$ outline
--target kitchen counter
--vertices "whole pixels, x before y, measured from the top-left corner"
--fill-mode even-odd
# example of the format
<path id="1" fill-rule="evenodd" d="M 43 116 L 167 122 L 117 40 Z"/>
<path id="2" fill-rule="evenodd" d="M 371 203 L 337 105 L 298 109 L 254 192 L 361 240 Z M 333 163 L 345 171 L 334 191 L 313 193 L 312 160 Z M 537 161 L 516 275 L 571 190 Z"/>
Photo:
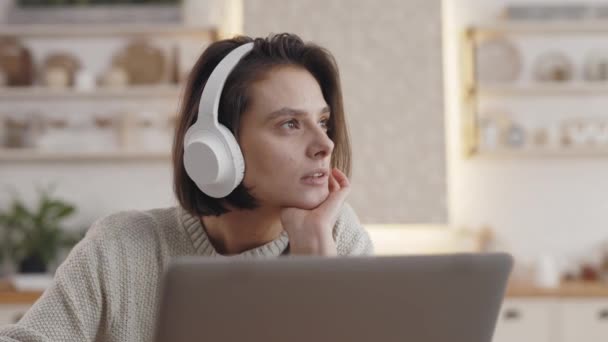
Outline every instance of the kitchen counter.
<path id="1" fill-rule="evenodd" d="M 13 286 L 9 281 L 0 279 L 0 305 L 9 304 L 30 304 L 34 302 L 39 298 L 42 293 L 41 291 L 16 291 Z"/>
<path id="2" fill-rule="evenodd" d="M 541 288 L 530 285 L 518 284 L 512 284 L 507 288 L 506 298 L 531 297 L 570 297 L 583 298 L 608 297 L 608 284 L 576 282 L 564 283 L 560 287 L 551 289 L 549 288 Z M 16 291 L 8 284 L 4 283 L 0 283 L 0 305 L 5 304 L 26 304 L 35 302 L 43 292 L 31 291 L 26 292 Z"/>
<path id="3" fill-rule="evenodd" d="M 506 297 L 574 297 L 579 298 L 608 297 L 608 284 L 591 282 L 566 282 L 555 288 L 540 288 L 532 285 L 520 284 L 512 284 L 508 287 Z"/>
<path id="4" fill-rule="evenodd" d="M 42 293 L 40 292 L 33 292 L 27 291 L 29 292 L 7 291 L 0 291 L 0 305 L 9 304 L 31 304 L 35 302 L 39 298 Z"/>

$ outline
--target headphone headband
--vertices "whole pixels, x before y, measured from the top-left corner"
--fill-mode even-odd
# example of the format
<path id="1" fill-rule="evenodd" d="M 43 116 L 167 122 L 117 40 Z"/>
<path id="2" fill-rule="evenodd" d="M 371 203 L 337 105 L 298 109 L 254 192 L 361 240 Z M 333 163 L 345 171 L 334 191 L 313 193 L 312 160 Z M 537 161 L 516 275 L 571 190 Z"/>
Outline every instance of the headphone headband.
<path id="1" fill-rule="evenodd" d="M 199 104 L 197 122 L 194 124 L 196 125 L 202 120 L 209 120 L 209 124 L 217 125 L 218 119 L 218 114 L 219 104 L 223 88 L 226 81 L 231 72 L 246 55 L 253 49 L 254 43 L 250 42 L 242 45 L 236 48 L 226 55 L 214 69 L 208 79 L 203 90 Z"/>

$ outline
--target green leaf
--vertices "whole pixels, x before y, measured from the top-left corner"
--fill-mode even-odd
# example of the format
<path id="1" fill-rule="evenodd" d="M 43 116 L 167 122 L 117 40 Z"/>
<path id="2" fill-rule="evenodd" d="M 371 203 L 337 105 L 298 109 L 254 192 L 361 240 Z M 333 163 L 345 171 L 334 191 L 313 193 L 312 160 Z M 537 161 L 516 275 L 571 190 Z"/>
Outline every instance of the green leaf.
<path id="1" fill-rule="evenodd" d="M 0 209 L 0 259 L 7 257 L 17 261 L 29 256 L 37 255 L 46 263 L 52 262 L 57 257 L 60 249 L 73 246 L 84 234 L 78 234 L 68 233 L 64 221 L 76 212 L 76 207 L 70 203 L 53 196 L 52 192 L 55 186 L 51 185 L 44 188 L 38 188 L 39 199 L 35 210 L 29 209 L 15 192 L 11 203 L 7 209 Z"/>

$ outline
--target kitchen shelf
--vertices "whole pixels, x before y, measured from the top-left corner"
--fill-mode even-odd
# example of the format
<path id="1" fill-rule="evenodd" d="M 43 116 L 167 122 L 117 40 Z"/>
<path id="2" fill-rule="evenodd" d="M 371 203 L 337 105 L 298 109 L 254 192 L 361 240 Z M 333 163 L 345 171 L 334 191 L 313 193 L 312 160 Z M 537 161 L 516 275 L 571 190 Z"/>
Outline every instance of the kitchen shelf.
<path id="1" fill-rule="evenodd" d="M 488 25 L 480 25 L 469 31 L 477 36 L 494 35 L 501 35 L 506 33 L 513 34 L 548 33 L 562 34 L 579 33 L 584 33 L 605 34 L 608 29 L 608 22 L 604 20 L 591 20 L 579 21 L 558 20 L 549 22 L 545 21 L 531 22 L 517 22 Z"/>
<path id="2" fill-rule="evenodd" d="M 75 152 L 42 151 L 33 149 L 8 149 L 4 148 L 0 150 L 0 161 L 23 162 L 55 162 L 59 161 L 72 162 L 107 161 L 169 161 L 171 157 L 170 152 L 138 151 L 133 151 L 129 150 L 123 151 Z"/>
<path id="3" fill-rule="evenodd" d="M 608 147 L 604 148 L 573 148 L 551 149 L 523 149 L 519 150 L 515 149 L 499 149 L 491 151 L 483 150 L 485 151 L 479 151 L 475 153 L 474 158 L 487 159 L 501 159 L 524 158 L 553 158 L 557 159 L 560 158 L 583 157 L 608 157 Z"/>
<path id="4" fill-rule="evenodd" d="M 213 40 L 217 40 L 217 31 L 215 28 L 193 27 L 189 27 L 181 25 L 158 25 L 124 24 L 106 25 L 94 24 L 90 25 L 72 24 L 42 25 L 40 24 L 30 25 L 15 24 L 11 25 L 0 25 L 0 36 L 15 36 L 33 38 L 53 38 L 105 36 L 156 36 L 191 36 L 202 37 Z"/>
<path id="5" fill-rule="evenodd" d="M 580 82 L 565 82 L 562 84 L 535 84 L 519 85 L 503 84 L 481 85 L 477 86 L 477 90 L 470 89 L 471 93 L 477 91 L 477 95 L 482 96 L 537 96 L 541 95 L 548 96 L 579 95 L 587 95 L 608 94 L 608 82 L 588 82 L 584 83 Z"/>
<path id="6" fill-rule="evenodd" d="M 0 86 L 1 121 L 6 117 L 14 118 L 24 113 L 36 112 L 43 121 L 50 113 L 63 113 L 70 117 L 75 113 L 86 115 L 121 115 L 118 121 L 116 141 L 107 146 L 108 151 L 92 151 L 92 148 L 102 150 L 106 145 L 92 145 L 90 150 L 78 140 L 86 137 L 75 138 L 73 151 L 54 151 L 42 149 L 0 147 L 0 164 L 7 165 L 32 162 L 39 163 L 83 163 L 144 161 L 169 163 L 171 158 L 170 150 L 154 151 L 150 144 L 132 143 L 131 138 L 149 139 L 147 133 L 158 134 L 163 139 L 167 138 L 166 133 L 173 134 L 170 122 L 161 117 L 156 123 L 156 112 L 167 112 L 173 115 L 185 87 L 185 83 L 166 83 L 150 85 L 130 85 L 122 87 L 99 87 L 89 90 L 82 90 L 74 88 L 54 89 L 40 85 L 22 87 Z M 152 40 L 154 46 L 173 47 L 166 51 L 168 73 L 171 79 L 183 77 L 196 62 L 202 48 L 218 39 L 217 27 L 185 26 L 181 24 L 134 24 L 42 24 L 24 25 L 20 24 L 0 25 L 0 38 L 13 37 L 23 41 L 23 45 L 30 49 L 33 61 L 44 60 L 44 55 L 52 52 L 55 48 L 66 53 L 77 55 L 89 71 L 102 70 L 103 58 L 95 59 L 91 55 L 98 45 L 101 50 L 107 43 L 118 44 L 141 39 Z M 25 119 L 28 123 L 39 118 L 26 115 Z M 153 126 L 148 131 L 144 130 L 151 121 Z M 117 145 L 120 150 L 109 150 Z M 66 131 L 61 134 L 70 134 Z"/>
<path id="7" fill-rule="evenodd" d="M 168 85 L 138 86 L 130 86 L 122 88 L 98 88 L 88 91 L 78 90 L 69 88 L 65 89 L 53 89 L 39 86 L 29 87 L 0 87 L 0 101 L 20 101 L 43 100 L 90 99 L 98 99 L 121 98 L 129 99 L 132 98 L 152 98 L 167 97 L 175 99 L 179 96 L 182 90 L 182 85 Z"/>
<path id="8" fill-rule="evenodd" d="M 570 119 L 594 125 L 608 123 L 608 118 L 602 113 L 598 114 L 597 101 L 589 101 L 590 96 L 603 97 L 608 94 L 608 81 L 584 81 L 579 72 L 585 64 L 573 65 L 575 80 L 549 82 L 535 81 L 527 81 L 528 77 L 521 72 L 534 72 L 528 65 L 521 65 L 517 80 L 512 83 L 498 83 L 480 82 L 477 76 L 476 49 L 485 38 L 497 37 L 499 41 L 504 38 L 516 41 L 533 36 L 547 41 L 548 51 L 556 46 L 556 39 L 572 39 L 571 35 L 583 37 L 588 40 L 589 49 L 608 40 L 604 37 L 608 32 L 608 21 L 598 22 L 543 22 L 509 23 L 471 27 L 464 30 L 461 37 L 461 92 L 462 96 L 461 129 L 463 153 L 465 158 L 480 157 L 484 159 L 553 158 L 576 158 L 580 157 L 599 158 L 608 158 L 608 146 L 593 145 L 594 137 L 587 138 L 589 145 L 561 145 L 567 138 L 572 139 L 572 133 L 563 128 L 559 131 L 558 136 L 542 146 L 533 143 L 530 133 L 566 124 Z M 504 136 L 513 125 L 523 128 L 526 139 L 523 148 L 510 147 Z M 565 118 L 564 115 L 525 119 L 522 114 L 534 115 L 540 111 L 551 113 L 555 106 L 575 106 Z M 495 149 L 487 149 L 482 139 L 487 137 L 484 130 L 489 128 L 501 130 L 497 133 L 500 140 Z M 485 99 L 492 100 L 488 103 L 497 108 L 506 108 L 499 119 L 480 112 Z M 522 61 L 529 61 L 523 56 L 539 54 L 537 50 L 527 50 L 524 43 L 518 52 Z M 551 103 L 548 99 L 568 98 L 568 104 L 562 101 Z M 576 50 L 567 53 L 578 56 L 585 51 Z M 519 115 L 510 115 L 516 109 Z M 541 108 L 537 100 L 543 99 Z M 558 112 L 563 113 L 565 108 L 559 108 Z M 517 104 L 509 106 L 515 99 Z M 591 37 L 599 42 L 590 41 Z M 481 119 L 487 120 L 483 125 Z"/>

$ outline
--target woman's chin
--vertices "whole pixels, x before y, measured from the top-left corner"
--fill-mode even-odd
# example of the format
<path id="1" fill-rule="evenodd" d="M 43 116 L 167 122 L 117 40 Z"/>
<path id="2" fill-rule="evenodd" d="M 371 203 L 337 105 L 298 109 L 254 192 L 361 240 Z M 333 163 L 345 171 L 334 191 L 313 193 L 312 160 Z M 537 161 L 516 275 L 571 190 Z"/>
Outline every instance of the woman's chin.
<path id="1" fill-rule="evenodd" d="M 288 207 L 293 207 L 306 210 L 310 210 L 314 209 L 323 203 L 327 198 L 329 194 L 329 191 L 322 191 L 324 192 L 298 194 L 288 200 Z"/>

